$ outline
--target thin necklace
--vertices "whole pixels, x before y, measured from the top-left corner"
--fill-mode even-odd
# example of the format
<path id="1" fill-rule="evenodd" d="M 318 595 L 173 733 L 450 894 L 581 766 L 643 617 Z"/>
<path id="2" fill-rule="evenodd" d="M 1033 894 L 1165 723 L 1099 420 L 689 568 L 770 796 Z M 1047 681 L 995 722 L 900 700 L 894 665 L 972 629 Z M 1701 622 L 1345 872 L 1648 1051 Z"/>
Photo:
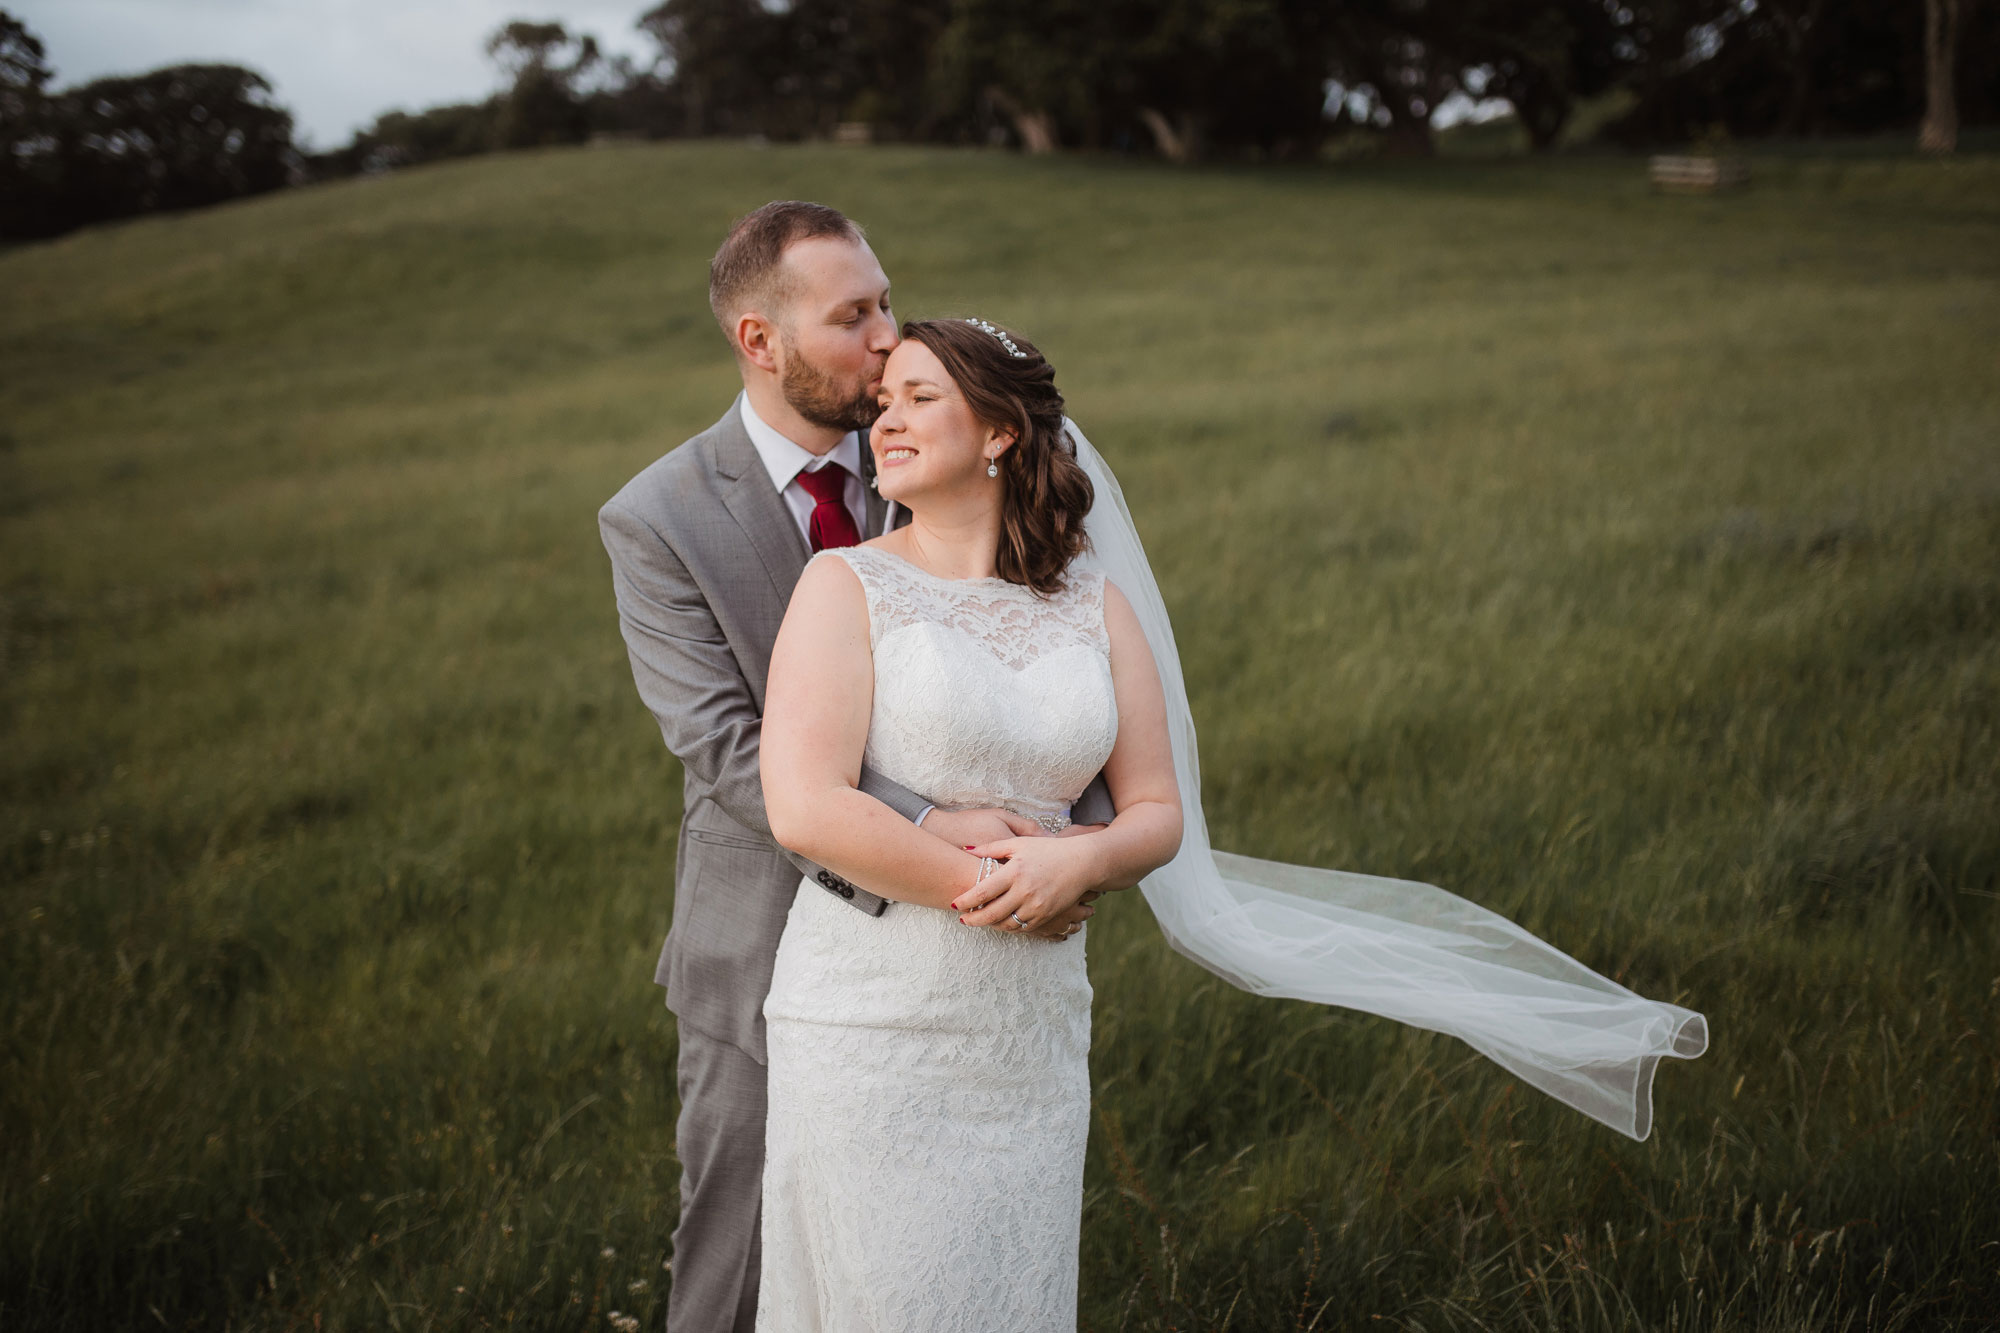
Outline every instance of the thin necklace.
<path id="1" fill-rule="evenodd" d="M 913 554 L 904 558 L 917 569 L 935 579 L 946 582 L 956 582 L 975 581 L 996 577 L 996 575 L 977 575 L 962 579 L 954 578 L 935 572 L 935 562 L 926 558 L 919 558 L 922 554 L 917 523 L 913 519 L 912 523 L 906 526 L 907 537 L 905 543 Z"/>

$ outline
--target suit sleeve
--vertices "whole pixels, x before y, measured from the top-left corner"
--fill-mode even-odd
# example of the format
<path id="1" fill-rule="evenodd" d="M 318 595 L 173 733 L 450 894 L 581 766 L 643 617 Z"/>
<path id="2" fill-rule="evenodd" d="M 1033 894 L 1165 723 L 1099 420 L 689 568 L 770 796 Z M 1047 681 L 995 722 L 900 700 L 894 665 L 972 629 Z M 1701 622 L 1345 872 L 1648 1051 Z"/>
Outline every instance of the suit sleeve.
<path id="1" fill-rule="evenodd" d="M 649 524 L 613 500 L 599 512 L 600 532 L 612 564 L 619 619 L 639 694 L 658 722 L 668 749 L 708 787 L 716 803 L 737 823 L 768 836 L 769 828 L 759 773 L 761 718 L 747 680 L 700 587 L 667 540 Z M 863 768 L 859 788 L 912 820 L 929 804 L 922 797 Z M 790 857 L 806 874 L 816 875 L 820 867 L 802 857 Z"/>
<path id="2" fill-rule="evenodd" d="M 1071 814 L 1072 821 L 1079 824 L 1098 824 L 1109 823 L 1116 815 L 1116 809 L 1108 789 L 1108 785 L 1101 772 L 1072 805 Z"/>

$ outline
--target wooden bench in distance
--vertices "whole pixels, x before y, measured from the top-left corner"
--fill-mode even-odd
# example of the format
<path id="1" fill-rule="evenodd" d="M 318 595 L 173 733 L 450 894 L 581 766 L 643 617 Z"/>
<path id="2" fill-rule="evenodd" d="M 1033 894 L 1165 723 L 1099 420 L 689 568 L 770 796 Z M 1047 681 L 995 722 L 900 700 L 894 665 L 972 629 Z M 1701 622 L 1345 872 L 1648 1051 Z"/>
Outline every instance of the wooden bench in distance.
<path id="1" fill-rule="evenodd" d="M 1705 193 L 1742 184 L 1748 177 L 1747 165 L 1741 159 L 1704 156 L 1655 155 L 1650 160 L 1650 173 L 1653 186 L 1663 191 Z"/>

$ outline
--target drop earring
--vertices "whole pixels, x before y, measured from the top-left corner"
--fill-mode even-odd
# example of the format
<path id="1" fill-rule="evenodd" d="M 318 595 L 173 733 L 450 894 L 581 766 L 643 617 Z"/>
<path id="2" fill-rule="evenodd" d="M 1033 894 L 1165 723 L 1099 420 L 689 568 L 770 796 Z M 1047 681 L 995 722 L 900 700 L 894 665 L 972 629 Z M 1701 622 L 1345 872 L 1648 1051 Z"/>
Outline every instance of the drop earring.
<path id="1" fill-rule="evenodd" d="M 990 459 L 986 473 L 989 478 L 997 478 L 998 474 L 997 460 Z"/>

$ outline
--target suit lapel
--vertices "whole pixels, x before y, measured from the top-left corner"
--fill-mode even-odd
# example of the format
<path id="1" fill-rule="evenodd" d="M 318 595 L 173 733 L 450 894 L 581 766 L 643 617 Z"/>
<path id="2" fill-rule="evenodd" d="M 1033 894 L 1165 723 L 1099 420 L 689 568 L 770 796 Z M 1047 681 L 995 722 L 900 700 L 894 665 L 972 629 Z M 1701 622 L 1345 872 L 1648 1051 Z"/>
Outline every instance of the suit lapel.
<path id="1" fill-rule="evenodd" d="M 732 408 L 712 432 L 712 452 L 724 503 L 758 554 L 779 599 L 780 611 L 788 603 L 810 553 L 791 513 L 774 487 L 742 424 L 738 408 Z"/>

